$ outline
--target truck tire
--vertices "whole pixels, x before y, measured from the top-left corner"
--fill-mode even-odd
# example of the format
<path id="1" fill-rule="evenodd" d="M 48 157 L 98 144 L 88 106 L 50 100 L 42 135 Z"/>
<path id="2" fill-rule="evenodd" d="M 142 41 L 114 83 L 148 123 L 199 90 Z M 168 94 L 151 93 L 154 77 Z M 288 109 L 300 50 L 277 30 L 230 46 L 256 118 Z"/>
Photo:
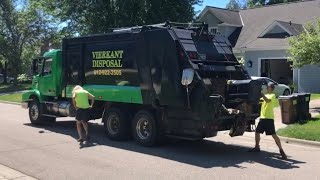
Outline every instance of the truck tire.
<path id="1" fill-rule="evenodd" d="M 147 111 L 142 111 L 144 110 L 140 111 L 135 115 L 132 125 L 132 128 L 133 136 L 136 142 L 141 145 L 146 146 L 152 146 L 156 144 L 157 143 L 158 129 L 156 125 L 156 123 L 154 115 Z"/>
<path id="2" fill-rule="evenodd" d="M 125 140 L 128 138 L 129 130 L 129 124 L 130 124 L 127 118 L 129 117 L 127 113 L 117 108 L 111 108 L 107 110 L 106 109 L 106 113 L 104 113 L 103 120 L 104 124 L 104 128 L 107 135 L 111 140 Z"/>
<path id="3" fill-rule="evenodd" d="M 43 110 L 42 106 L 38 100 L 36 99 L 34 99 L 30 102 L 29 107 L 29 118 L 32 124 L 39 125 L 43 120 L 43 115 L 42 117 Z"/>

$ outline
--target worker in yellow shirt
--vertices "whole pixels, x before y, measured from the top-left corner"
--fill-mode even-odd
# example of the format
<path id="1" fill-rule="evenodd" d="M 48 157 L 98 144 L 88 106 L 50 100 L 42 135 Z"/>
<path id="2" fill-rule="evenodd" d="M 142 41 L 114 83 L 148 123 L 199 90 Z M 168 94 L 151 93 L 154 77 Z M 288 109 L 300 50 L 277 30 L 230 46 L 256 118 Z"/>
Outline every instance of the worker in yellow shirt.
<path id="1" fill-rule="evenodd" d="M 260 152 L 260 145 L 259 147 L 260 139 L 260 134 L 266 133 L 266 135 L 271 135 L 274 139 L 279 149 L 282 159 L 287 159 L 287 157 L 283 149 L 279 138 L 276 134 L 274 120 L 274 114 L 273 109 L 275 105 L 276 101 L 276 97 L 274 93 L 273 93 L 275 86 L 274 84 L 270 82 L 267 86 L 267 94 L 265 94 L 261 93 L 262 98 L 261 99 L 261 105 L 260 120 L 256 129 L 255 135 L 255 139 L 256 143 L 254 148 L 249 151 L 252 152 Z"/>
<path id="2" fill-rule="evenodd" d="M 89 112 L 92 107 L 93 107 L 94 101 L 94 96 L 87 91 L 82 88 L 82 87 L 78 85 L 74 87 L 72 94 L 72 100 L 73 104 L 76 109 L 76 117 L 77 123 L 76 121 L 76 126 L 79 136 L 78 142 L 82 142 L 89 139 L 88 123 L 90 116 Z M 83 138 L 82 133 L 82 125 L 85 131 L 85 138 Z M 90 105 L 89 103 L 89 98 L 91 101 Z"/>

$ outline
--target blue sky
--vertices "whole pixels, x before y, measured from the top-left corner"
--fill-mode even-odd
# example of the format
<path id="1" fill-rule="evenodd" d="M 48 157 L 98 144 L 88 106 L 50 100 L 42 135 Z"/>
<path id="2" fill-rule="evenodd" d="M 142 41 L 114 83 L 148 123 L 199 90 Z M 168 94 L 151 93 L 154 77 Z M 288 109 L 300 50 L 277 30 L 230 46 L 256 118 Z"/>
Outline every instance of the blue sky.
<path id="1" fill-rule="evenodd" d="M 230 1 L 228 0 L 204 0 L 202 4 L 202 6 L 195 6 L 195 11 L 199 11 L 199 10 L 201 11 L 204 7 L 208 5 L 209 6 L 213 6 L 218 7 L 225 8 L 226 4 Z"/>

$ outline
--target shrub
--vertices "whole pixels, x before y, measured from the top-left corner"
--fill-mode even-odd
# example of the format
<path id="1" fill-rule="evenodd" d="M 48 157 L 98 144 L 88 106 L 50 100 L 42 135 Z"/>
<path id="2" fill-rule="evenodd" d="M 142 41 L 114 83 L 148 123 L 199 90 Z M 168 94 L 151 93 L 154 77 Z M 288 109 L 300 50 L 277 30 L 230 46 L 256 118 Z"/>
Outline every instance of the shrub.
<path id="1" fill-rule="evenodd" d="M 29 80 L 27 74 L 19 74 L 17 78 L 17 81 L 20 83 L 27 82 Z"/>

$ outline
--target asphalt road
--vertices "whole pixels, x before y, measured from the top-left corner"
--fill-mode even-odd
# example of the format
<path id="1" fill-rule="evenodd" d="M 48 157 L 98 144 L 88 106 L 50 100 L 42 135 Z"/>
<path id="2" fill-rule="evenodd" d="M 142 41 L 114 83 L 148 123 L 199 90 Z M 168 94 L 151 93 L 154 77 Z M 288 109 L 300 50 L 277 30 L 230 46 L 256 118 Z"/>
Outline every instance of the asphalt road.
<path id="1" fill-rule="evenodd" d="M 54 124 L 36 127 L 29 123 L 28 112 L 17 105 L 0 104 L 0 164 L 7 166 L 39 179 L 119 179 L 236 179 L 252 179 L 256 180 L 269 179 L 291 179 L 320 179 L 320 148 L 283 144 L 290 160 L 284 161 L 279 158 L 276 146 L 270 139 L 263 137 L 261 147 L 264 151 L 260 153 L 250 153 L 246 152 L 253 146 L 254 139 L 250 137 L 239 137 L 231 138 L 225 133 L 221 133 L 216 137 L 197 142 L 181 141 L 174 141 L 158 147 L 148 148 L 139 146 L 132 142 L 116 142 L 108 140 L 104 134 L 102 126 L 95 122 L 91 123 L 92 140 L 90 144 L 81 147 L 75 139 L 76 133 L 73 119 L 63 119 Z"/>

